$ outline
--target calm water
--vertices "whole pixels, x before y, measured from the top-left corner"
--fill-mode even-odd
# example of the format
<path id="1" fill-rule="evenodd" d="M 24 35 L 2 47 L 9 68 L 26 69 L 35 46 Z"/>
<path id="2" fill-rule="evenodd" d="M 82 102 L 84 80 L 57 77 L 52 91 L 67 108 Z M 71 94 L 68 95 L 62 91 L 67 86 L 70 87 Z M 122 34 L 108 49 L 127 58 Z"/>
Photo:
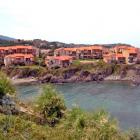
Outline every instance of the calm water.
<path id="1" fill-rule="evenodd" d="M 129 83 L 117 82 L 109 82 L 97 84 L 92 82 L 88 83 L 83 83 L 56 85 L 56 87 L 63 95 L 65 99 L 66 104 L 69 108 L 75 105 L 76 104 L 82 108 L 86 110 L 90 111 L 101 108 L 105 109 L 110 112 L 112 116 L 115 116 L 119 121 L 120 126 L 123 128 L 127 128 L 138 127 L 140 128 L 140 87 L 136 87 L 130 86 L 130 84 Z M 19 98 L 25 101 L 30 101 L 34 99 L 38 96 L 39 96 L 39 92 L 41 89 L 41 85 L 21 85 L 23 86 L 18 86 L 17 89 L 19 92 Z"/>

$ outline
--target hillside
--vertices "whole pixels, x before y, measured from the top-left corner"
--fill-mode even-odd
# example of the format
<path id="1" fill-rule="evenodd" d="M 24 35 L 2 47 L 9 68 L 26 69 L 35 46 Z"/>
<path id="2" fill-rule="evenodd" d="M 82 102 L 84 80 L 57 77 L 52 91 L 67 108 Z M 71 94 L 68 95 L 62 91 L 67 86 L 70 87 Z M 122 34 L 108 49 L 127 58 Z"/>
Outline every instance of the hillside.
<path id="1" fill-rule="evenodd" d="M 5 40 L 10 41 L 17 40 L 11 37 L 0 35 L 0 40 Z"/>
<path id="2" fill-rule="evenodd" d="M 78 44 L 70 43 L 66 43 L 55 41 L 48 41 L 39 39 L 27 40 L 20 39 L 16 39 L 9 37 L 1 35 L 0 36 L 0 46 L 6 46 L 21 45 L 32 45 L 38 48 L 45 49 L 55 49 L 63 47 L 66 48 L 71 47 L 75 48 L 73 47 L 79 47 L 83 46 L 81 47 L 85 46 L 96 45 L 96 46 L 101 45 L 108 48 L 111 48 L 117 45 L 125 45 L 132 46 L 129 44 L 122 43 L 106 44 Z"/>

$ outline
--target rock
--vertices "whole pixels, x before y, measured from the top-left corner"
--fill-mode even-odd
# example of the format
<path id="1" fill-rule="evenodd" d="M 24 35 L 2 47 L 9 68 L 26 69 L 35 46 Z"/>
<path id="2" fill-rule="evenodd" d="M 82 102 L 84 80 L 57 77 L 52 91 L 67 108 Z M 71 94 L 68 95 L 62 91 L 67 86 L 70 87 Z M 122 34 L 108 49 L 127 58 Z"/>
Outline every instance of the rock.
<path id="1" fill-rule="evenodd" d="M 17 108 L 16 104 L 13 99 L 9 96 L 6 95 L 4 96 L 0 99 L 0 113 L 3 113 L 7 115 L 12 115 L 20 113 L 19 112 Z"/>
<path id="2" fill-rule="evenodd" d="M 100 73 L 99 75 L 98 73 L 98 81 L 103 81 L 104 79 L 104 75 Z"/>
<path id="3" fill-rule="evenodd" d="M 140 84 L 140 77 L 138 77 L 140 76 L 136 77 L 132 80 L 132 84 L 136 86 L 139 86 Z"/>
<path id="4" fill-rule="evenodd" d="M 122 70 L 120 74 L 120 77 L 121 79 L 125 77 L 127 73 L 126 70 Z"/>
<path id="5" fill-rule="evenodd" d="M 84 80 L 86 82 L 90 82 L 91 80 L 91 76 L 87 76 Z"/>
<path id="6" fill-rule="evenodd" d="M 62 76 L 58 76 L 57 78 L 57 76 L 53 76 L 50 81 L 52 83 L 64 83 L 65 80 L 64 79 Z"/>
<path id="7" fill-rule="evenodd" d="M 75 69 L 70 69 L 64 72 L 63 77 L 64 79 L 68 79 L 75 75 L 75 73 L 79 70 L 77 68 Z"/>
<path id="8" fill-rule="evenodd" d="M 93 73 L 94 74 L 90 74 L 91 80 L 93 81 L 97 81 L 98 79 L 98 75 Z"/>
<path id="9" fill-rule="evenodd" d="M 70 83 L 79 81 L 79 80 L 78 76 L 74 75 L 76 76 L 73 76 L 65 81 L 65 82 Z"/>
<path id="10" fill-rule="evenodd" d="M 50 82 L 50 81 L 53 76 L 52 74 L 48 74 L 44 76 L 39 79 L 40 82 L 43 83 Z"/>
<path id="11" fill-rule="evenodd" d="M 136 75 L 140 75 L 140 68 L 139 67 L 135 69 L 136 73 Z"/>
<path id="12" fill-rule="evenodd" d="M 81 77 L 87 77 L 90 73 L 91 72 L 85 71 L 81 71 L 80 76 Z"/>

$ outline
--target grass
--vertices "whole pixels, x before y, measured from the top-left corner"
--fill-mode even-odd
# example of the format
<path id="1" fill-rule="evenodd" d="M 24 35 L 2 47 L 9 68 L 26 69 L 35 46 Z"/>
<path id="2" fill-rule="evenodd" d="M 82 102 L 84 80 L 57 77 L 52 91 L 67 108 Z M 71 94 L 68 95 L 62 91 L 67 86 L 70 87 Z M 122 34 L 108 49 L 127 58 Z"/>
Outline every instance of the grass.
<path id="1" fill-rule="evenodd" d="M 35 114 L 37 113 L 44 116 L 47 121 L 42 124 L 39 119 L 37 122 L 34 118 L 25 116 L 21 114 L 17 116 L 7 115 L 0 114 L 0 140 L 138 140 L 140 139 L 140 135 L 139 131 L 131 131 L 127 133 L 121 131 L 117 124 L 117 121 L 112 118 L 107 112 L 103 110 L 92 112 L 88 112 L 84 111 L 79 108 L 68 109 L 66 108 L 63 100 L 58 96 L 57 92 L 54 87 L 50 86 L 46 86 L 42 92 L 41 96 L 39 97 L 37 102 L 36 102 L 32 108 L 34 110 Z M 48 118 L 50 121 L 50 117 L 53 121 L 55 119 L 59 120 L 58 122 L 53 125 L 48 125 Z M 4 85 L 3 88 L 7 88 Z M 36 107 L 38 108 L 36 111 Z"/>
<path id="2" fill-rule="evenodd" d="M 0 73 L 0 97 L 1 97 L 7 94 L 14 95 L 15 93 L 15 89 L 12 84 L 10 80 L 5 73 L 1 72 Z"/>

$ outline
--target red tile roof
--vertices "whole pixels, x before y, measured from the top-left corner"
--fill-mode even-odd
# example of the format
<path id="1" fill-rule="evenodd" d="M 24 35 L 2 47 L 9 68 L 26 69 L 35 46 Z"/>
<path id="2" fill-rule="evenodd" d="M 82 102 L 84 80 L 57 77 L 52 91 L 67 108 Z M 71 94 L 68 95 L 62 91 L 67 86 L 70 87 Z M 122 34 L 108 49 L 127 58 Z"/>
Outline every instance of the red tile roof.
<path id="1" fill-rule="evenodd" d="M 127 51 L 130 53 L 138 53 L 138 49 L 136 48 L 129 48 Z"/>
<path id="2" fill-rule="evenodd" d="M 57 56 L 53 58 L 59 60 L 63 61 L 68 60 L 72 60 L 72 57 L 68 56 Z"/>
<path id="3" fill-rule="evenodd" d="M 122 56 L 124 55 L 120 53 L 116 54 L 115 53 L 116 58 L 121 58 L 126 56 Z"/>
<path id="4" fill-rule="evenodd" d="M 33 58 L 35 57 L 31 54 L 13 54 L 5 56 L 5 58 L 9 58 L 7 57 L 14 58 L 22 58 L 20 57 L 29 58 Z"/>
<path id="5" fill-rule="evenodd" d="M 52 59 L 64 61 L 65 60 L 72 60 L 72 57 L 70 56 L 47 56 L 46 58 L 46 62 L 48 58 L 49 59 L 52 60 Z"/>
<path id="6" fill-rule="evenodd" d="M 101 46 L 86 46 L 88 47 L 83 46 L 85 47 L 81 47 L 67 48 L 59 48 L 54 51 L 62 51 L 63 50 L 70 51 L 83 50 L 92 50 L 97 49 L 102 50 L 104 48 Z"/>
<path id="7" fill-rule="evenodd" d="M 33 49 L 33 47 L 31 46 L 25 46 L 19 45 L 21 46 L 10 46 L 4 47 L 0 47 L 0 50 L 4 50 L 15 49 Z"/>

